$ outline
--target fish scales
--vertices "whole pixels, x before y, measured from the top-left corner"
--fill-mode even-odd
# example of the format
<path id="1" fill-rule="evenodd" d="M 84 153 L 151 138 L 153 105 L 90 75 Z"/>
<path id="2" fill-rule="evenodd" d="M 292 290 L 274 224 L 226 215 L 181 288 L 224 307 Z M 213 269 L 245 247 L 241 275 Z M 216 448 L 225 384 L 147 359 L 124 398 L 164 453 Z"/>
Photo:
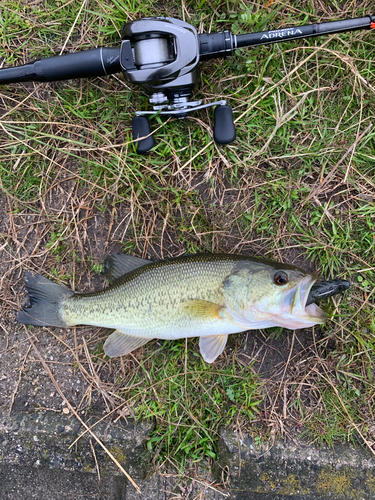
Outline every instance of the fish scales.
<path id="1" fill-rule="evenodd" d="M 119 279 L 105 290 L 92 294 L 76 294 L 64 302 L 61 307 L 62 315 L 68 324 L 86 324 L 99 325 L 104 327 L 125 329 L 130 334 L 138 333 L 153 338 L 179 338 L 182 332 L 189 336 L 196 336 L 198 330 L 203 328 L 202 333 L 212 333 L 211 327 L 221 319 L 212 317 L 210 322 L 194 315 L 194 311 L 186 307 L 187 303 L 192 300 L 206 301 L 223 306 L 223 296 L 221 290 L 224 281 L 232 272 L 238 262 L 231 259 L 224 259 L 218 262 L 209 262 L 193 257 L 180 262 L 169 261 L 169 265 L 157 263 L 138 269 Z M 174 332 L 169 330 L 174 328 Z"/>
<path id="2" fill-rule="evenodd" d="M 130 353 L 154 338 L 171 340 L 198 336 L 200 352 L 206 362 L 211 363 L 224 351 L 228 335 L 254 329 L 278 326 L 294 329 L 307 327 L 325 322 L 326 315 L 315 303 L 307 302 L 315 277 L 294 266 L 267 260 L 237 255 L 213 254 L 192 255 L 158 262 L 153 262 L 122 254 L 114 254 L 105 261 L 106 269 L 114 280 L 105 290 L 87 294 L 76 293 L 39 275 L 26 274 L 26 287 L 31 303 L 17 315 L 20 322 L 33 325 L 67 327 L 77 325 L 91 325 L 116 329 L 104 342 L 104 351 L 110 358 Z M 314 289 L 314 296 L 330 293 L 337 287 L 337 283 L 328 288 L 322 283 Z"/>

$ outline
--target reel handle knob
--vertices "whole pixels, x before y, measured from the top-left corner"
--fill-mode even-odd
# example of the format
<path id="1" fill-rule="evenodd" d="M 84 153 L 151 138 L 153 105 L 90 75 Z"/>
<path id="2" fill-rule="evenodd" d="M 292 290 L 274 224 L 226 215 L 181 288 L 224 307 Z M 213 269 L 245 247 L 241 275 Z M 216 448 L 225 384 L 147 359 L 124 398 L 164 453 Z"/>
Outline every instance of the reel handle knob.
<path id="1" fill-rule="evenodd" d="M 151 129 L 149 121 L 145 116 L 135 116 L 132 120 L 132 126 L 133 138 L 137 143 L 137 153 L 141 154 L 146 153 L 155 146 L 155 142 L 154 138 L 151 134 Z"/>
<path id="2" fill-rule="evenodd" d="M 214 128 L 213 133 L 215 142 L 222 145 L 228 144 L 234 141 L 236 137 L 236 133 L 235 126 L 233 120 L 233 115 L 231 107 L 227 105 L 220 105 L 215 108 L 214 113 Z"/>

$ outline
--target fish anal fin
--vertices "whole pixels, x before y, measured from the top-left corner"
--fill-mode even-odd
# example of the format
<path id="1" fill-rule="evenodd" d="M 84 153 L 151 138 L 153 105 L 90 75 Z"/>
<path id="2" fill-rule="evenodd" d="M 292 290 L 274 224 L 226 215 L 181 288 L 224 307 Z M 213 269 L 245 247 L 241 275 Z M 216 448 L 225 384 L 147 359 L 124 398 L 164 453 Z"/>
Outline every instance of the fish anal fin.
<path id="1" fill-rule="evenodd" d="M 115 330 L 106 340 L 104 344 L 104 350 L 105 354 L 112 358 L 120 356 L 126 355 L 145 344 L 153 339 L 150 338 L 140 337 L 129 335 L 118 330 Z"/>
<path id="2" fill-rule="evenodd" d="M 223 306 L 216 304 L 212 302 L 198 299 L 194 300 L 189 300 L 184 303 L 184 310 L 190 317 L 198 319 L 220 319 L 222 318 L 220 314 L 223 308 Z"/>
<path id="3" fill-rule="evenodd" d="M 127 273 L 145 265 L 152 263 L 152 261 L 129 255 L 122 253 L 113 253 L 106 257 L 104 264 L 104 273 L 107 279 L 111 282 L 115 280 L 121 276 Z"/>
<path id="4" fill-rule="evenodd" d="M 213 363 L 218 356 L 222 353 L 226 345 L 227 341 L 228 335 L 215 335 L 211 336 L 200 337 L 199 344 L 201 354 L 204 360 L 208 363 Z"/>

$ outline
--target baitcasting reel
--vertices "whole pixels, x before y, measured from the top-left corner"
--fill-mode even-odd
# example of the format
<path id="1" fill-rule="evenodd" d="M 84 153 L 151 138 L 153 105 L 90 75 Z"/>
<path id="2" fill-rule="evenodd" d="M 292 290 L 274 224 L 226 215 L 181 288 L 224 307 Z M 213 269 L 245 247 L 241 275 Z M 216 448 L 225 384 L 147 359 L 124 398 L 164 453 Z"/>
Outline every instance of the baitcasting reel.
<path id="1" fill-rule="evenodd" d="M 193 87 L 197 80 L 197 65 L 205 50 L 213 57 L 213 51 L 219 55 L 231 54 L 233 46 L 233 36 L 228 32 L 211 35 L 215 37 L 216 44 L 211 42 L 211 46 L 198 35 L 194 27 L 185 22 L 170 18 L 145 18 L 125 25 L 122 29 L 121 34 L 123 39 L 120 50 L 120 64 L 126 77 L 130 82 L 141 85 L 151 96 L 148 101 L 153 105 L 153 111 L 138 111 L 132 121 L 133 138 L 148 137 L 138 141 L 137 151 L 143 153 L 154 147 L 154 140 L 150 128 L 149 122 L 145 115 L 152 115 L 157 112 L 161 115 L 179 118 L 184 118 L 191 112 L 211 106 L 216 106 L 214 114 L 214 140 L 220 144 L 227 144 L 235 140 L 236 135 L 231 108 L 223 100 L 202 105 L 202 101 L 189 101 L 193 91 Z"/>
<path id="2" fill-rule="evenodd" d="M 133 138 L 137 143 L 137 153 L 145 153 L 154 147 L 155 143 L 147 116 L 158 114 L 171 117 L 184 118 L 191 112 L 216 105 L 214 112 L 214 140 L 219 144 L 228 144 L 235 140 L 236 134 L 233 118 L 232 110 L 225 100 L 203 104 L 202 101 L 190 101 L 194 85 L 197 80 L 197 62 L 212 58 L 229 56 L 237 48 L 267 44 L 328 34 L 364 29 L 375 29 L 375 15 L 366 17 L 239 35 L 234 35 L 228 31 L 213 33 L 198 34 L 195 28 L 187 23 L 176 19 L 159 17 L 145 18 L 125 24 L 121 30 L 122 42 L 120 47 L 91 49 L 86 51 L 46 58 L 27 65 L 0 70 L 0 84 L 5 84 L 28 81 L 52 81 L 109 75 L 122 71 L 129 82 L 140 85 L 150 94 L 149 102 L 152 106 L 153 111 L 138 111 L 132 121 Z"/>

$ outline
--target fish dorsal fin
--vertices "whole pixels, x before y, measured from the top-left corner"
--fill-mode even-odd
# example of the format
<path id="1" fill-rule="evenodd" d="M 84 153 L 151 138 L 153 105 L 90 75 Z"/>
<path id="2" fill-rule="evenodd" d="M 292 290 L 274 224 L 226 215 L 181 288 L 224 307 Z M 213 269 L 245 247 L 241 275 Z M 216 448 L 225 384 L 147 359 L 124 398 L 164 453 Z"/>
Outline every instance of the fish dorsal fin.
<path id="1" fill-rule="evenodd" d="M 150 338 L 132 336 L 122 332 L 116 329 L 106 340 L 104 344 L 104 350 L 105 354 L 112 358 L 128 354 L 138 348 L 145 344 L 152 339 Z"/>
<path id="2" fill-rule="evenodd" d="M 215 335 L 211 336 L 200 337 L 199 345 L 201 354 L 204 360 L 208 363 L 213 363 L 218 356 L 222 353 L 225 347 L 227 341 L 228 335 Z"/>
<path id="3" fill-rule="evenodd" d="M 106 258 L 104 262 L 104 273 L 107 279 L 111 282 L 115 280 L 121 276 L 135 269 L 148 264 L 152 263 L 152 261 L 129 255 L 122 253 L 113 253 Z"/>

